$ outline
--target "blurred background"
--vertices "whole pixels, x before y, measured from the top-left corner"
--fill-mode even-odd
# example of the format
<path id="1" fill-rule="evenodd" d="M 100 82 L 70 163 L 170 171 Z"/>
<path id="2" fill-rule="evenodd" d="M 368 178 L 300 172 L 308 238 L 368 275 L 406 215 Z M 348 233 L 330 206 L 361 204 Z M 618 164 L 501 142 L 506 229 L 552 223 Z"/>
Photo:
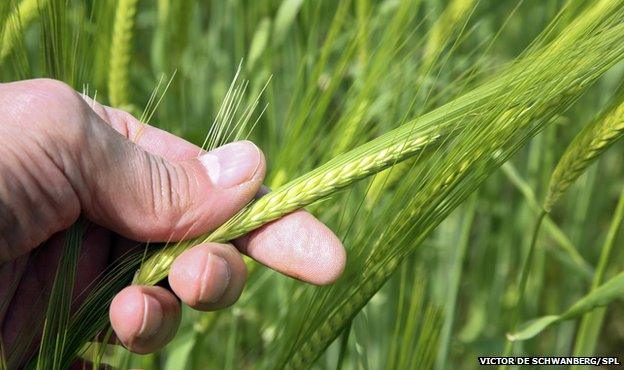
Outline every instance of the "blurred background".
<path id="1" fill-rule="evenodd" d="M 547 40 L 571 22 L 593 1 L 363 0 L 342 1 L 266 0 L 193 1 L 189 0 L 4 0 L 0 6 L 0 20 L 4 26 L 0 54 L 0 79 L 6 81 L 45 76 L 60 79 L 103 103 L 129 110 L 148 124 L 158 126 L 201 145 L 213 126 L 225 127 L 225 134 L 215 138 L 214 128 L 208 141 L 218 143 L 247 136 L 266 152 L 268 167 L 266 185 L 274 188 L 416 116 L 435 109 L 499 74 L 538 39 Z M 402 240 L 408 251 L 378 293 L 353 317 L 323 333 L 338 338 L 309 365 L 319 369 L 471 369 L 477 367 L 477 356 L 504 354 L 507 334 L 513 330 L 519 291 L 517 282 L 552 171 L 573 137 L 616 97 L 623 70 L 621 63 L 612 68 L 568 109 L 562 109 L 545 129 L 526 144 L 443 221 L 425 240 Z M 169 369 L 241 369 L 282 367 L 310 332 L 310 325 L 320 325 L 331 310 L 338 309 L 347 286 L 355 293 L 363 283 L 358 277 L 365 271 L 386 225 L 402 210 L 403 200 L 418 183 L 418 163 L 408 161 L 403 167 L 362 182 L 308 208 L 340 235 L 348 251 L 349 267 L 336 287 L 311 288 L 249 261 L 250 277 L 245 291 L 237 305 L 217 313 L 201 313 L 186 308 L 178 336 L 161 352 L 146 356 L 131 355 L 118 346 L 107 346 L 102 361 L 122 368 Z M 537 237 L 519 320 L 563 312 L 588 292 L 611 226 L 612 249 L 603 281 L 624 268 L 620 223 L 615 211 L 624 181 L 624 162 L 621 143 L 611 148 L 575 182 L 544 222 Z M 624 354 L 624 311 L 616 299 L 591 320 L 593 332 L 579 336 L 580 317 L 553 325 L 535 337 L 514 345 L 515 355 Z M 239 133 L 235 123 L 245 122 Z"/>

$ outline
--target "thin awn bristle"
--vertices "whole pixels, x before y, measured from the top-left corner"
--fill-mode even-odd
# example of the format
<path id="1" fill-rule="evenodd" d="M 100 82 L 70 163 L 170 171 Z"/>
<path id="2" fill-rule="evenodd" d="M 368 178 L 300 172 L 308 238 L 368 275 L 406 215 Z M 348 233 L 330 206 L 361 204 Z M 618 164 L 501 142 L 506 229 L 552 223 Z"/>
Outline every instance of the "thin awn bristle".
<path id="1" fill-rule="evenodd" d="M 242 68 L 242 61 L 238 67 L 235 74 L 209 130 L 201 146 L 201 150 L 211 150 L 227 142 L 236 128 L 232 126 L 232 122 L 235 118 L 239 107 L 244 98 L 248 84 L 247 80 L 240 80 L 240 76 Z M 241 117 L 237 125 L 240 125 L 239 131 L 242 131 L 251 117 L 252 109 L 248 119 Z M 258 95 L 256 99 L 257 100 L 261 97 Z M 236 138 L 240 137 L 237 132 Z"/>
<path id="2" fill-rule="evenodd" d="M 161 87 L 164 81 L 165 76 L 166 75 L 162 74 L 147 103 L 145 108 L 139 120 L 140 122 L 148 124 L 151 120 L 156 112 L 163 99 L 170 87 L 177 73 L 177 70 L 174 70 L 166 85 L 164 87 L 159 97 L 158 96 Z M 159 100 L 156 100 L 157 96 Z"/>

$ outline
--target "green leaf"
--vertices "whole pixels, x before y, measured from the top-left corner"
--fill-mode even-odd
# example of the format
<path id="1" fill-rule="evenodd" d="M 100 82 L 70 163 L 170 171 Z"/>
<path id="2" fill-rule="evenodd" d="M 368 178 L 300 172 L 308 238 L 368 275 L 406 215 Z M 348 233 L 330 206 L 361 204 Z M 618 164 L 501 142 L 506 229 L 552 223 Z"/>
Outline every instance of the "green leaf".
<path id="1" fill-rule="evenodd" d="M 556 315 L 550 315 L 531 320 L 519 326 L 519 330 L 515 333 L 507 335 L 508 340 L 513 341 L 520 341 L 529 339 L 535 336 L 541 332 L 546 328 L 552 324 L 559 321 L 560 316 Z"/>
<path id="2" fill-rule="evenodd" d="M 273 46 L 279 46 L 283 42 L 291 27 L 303 3 L 303 0 L 284 0 L 281 4 L 276 14 L 273 35 Z"/>
<path id="3" fill-rule="evenodd" d="M 196 336 L 194 332 L 192 332 L 187 334 L 184 338 L 177 341 L 170 347 L 174 348 L 168 354 L 165 365 L 165 369 L 183 369 L 189 367 L 189 359 L 190 359 L 196 344 Z"/>
<path id="4" fill-rule="evenodd" d="M 607 305 L 608 304 L 615 300 L 622 299 L 624 296 L 624 272 L 620 273 L 575 303 L 566 313 L 562 315 L 562 320 L 565 320 L 577 317 L 598 307 Z"/>
<path id="5" fill-rule="evenodd" d="M 550 326 L 560 322 L 578 317 L 597 308 L 608 304 L 615 300 L 623 299 L 624 295 L 624 272 L 622 272 L 579 300 L 566 311 L 559 315 L 550 315 L 531 320 L 519 326 L 519 330 L 514 333 L 508 335 L 508 339 L 512 341 L 517 341 L 526 340 L 532 338 L 540 333 Z"/>
<path id="6" fill-rule="evenodd" d="M 266 48 L 269 36 L 271 25 L 271 21 L 267 18 L 263 18 L 260 22 L 257 28 L 251 43 L 249 53 L 248 59 L 248 63 L 249 69 L 253 69 L 254 66 L 258 60 L 264 52 Z"/>

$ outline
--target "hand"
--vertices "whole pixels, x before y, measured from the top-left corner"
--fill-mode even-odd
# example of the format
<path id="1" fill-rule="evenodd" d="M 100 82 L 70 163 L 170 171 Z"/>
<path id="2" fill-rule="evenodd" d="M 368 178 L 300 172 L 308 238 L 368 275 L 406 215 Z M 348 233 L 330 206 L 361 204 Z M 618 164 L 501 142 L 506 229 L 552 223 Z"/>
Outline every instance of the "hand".
<path id="1" fill-rule="evenodd" d="M 12 363 L 24 363 L 36 347 L 36 343 L 21 343 L 24 334 L 40 331 L 49 292 L 64 239 L 63 231 L 83 215 L 95 224 L 85 236 L 78 267 L 75 296 L 82 292 L 111 263 L 138 242 L 174 241 L 197 236 L 217 227 L 245 205 L 259 192 L 265 173 L 264 155 L 255 145 L 247 141 L 235 142 L 206 153 L 193 144 L 159 129 L 142 124 L 128 113 L 101 105 L 77 93 L 63 83 L 52 80 L 30 80 L 0 85 L 0 282 L 0 319 L 4 349 Z M 263 227 L 230 244 L 207 243 L 190 249 L 176 259 L 169 275 L 170 290 L 154 286 L 130 286 L 118 293 L 110 308 L 111 324 L 119 340 L 131 350 L 140 353 L 152 352 L 164 346 L 174 335 L 180 319 L 180 300 L 197 310 L 216 310 L 232 305 L 241 294 L 246 278 L 246 269 L 241 252 L 282 273 L 315 284 L 330 284 L 341 274 L 345 263 L 345 252 L 339 240 L 326 226 L 304 211 L 298 211 Z"/>

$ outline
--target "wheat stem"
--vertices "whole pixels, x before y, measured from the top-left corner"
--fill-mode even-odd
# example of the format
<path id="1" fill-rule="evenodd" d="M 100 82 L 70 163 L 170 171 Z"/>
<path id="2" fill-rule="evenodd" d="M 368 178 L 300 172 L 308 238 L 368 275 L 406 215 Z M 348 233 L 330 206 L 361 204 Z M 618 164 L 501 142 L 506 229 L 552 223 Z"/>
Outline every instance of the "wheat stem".
<path id="1" fill-rule="evenodd" d="M 613 256 L 612 254 L 616 239 L 621 228 L 622 221 L 624 218 L 624 188 L 620 193 L 618 203 L 610 224 L 608 232 L 602 246 L 598 265 L 591 285 L 590 292 L 598 289 L 603 282 L 609 262 L 612 261 Z M 594 354 L 596 344 L 596 340 L 601 330 L 606 311 L 606 307 L 602 307 L 598 309 L 583 315 L 577 333 L 573 351 L 573 355 L 578 356 L 589 356 Z M 579 367 L 572 367 L 575 370 Z"/>
<path id="2" fill-rule="evenodd" d="M 512 323 L 510 332 L 515 332 L 520 321 L 521 317 L 521 310 L 524 302 L 524 298 L 532 264 L 533 258 L 540 229 L 547 212 L 541 211 L 536 220 L 535 223 L 531 240 L 527 254 L 522 263 L 518 281 L 517 292 L 518 295 L 511 313 L 512 317 L 511 321 Z M 513 349 L 513 341 L 507 340 L 505 347 L 503 356 L 508 356 L 512 355 Z"/>

